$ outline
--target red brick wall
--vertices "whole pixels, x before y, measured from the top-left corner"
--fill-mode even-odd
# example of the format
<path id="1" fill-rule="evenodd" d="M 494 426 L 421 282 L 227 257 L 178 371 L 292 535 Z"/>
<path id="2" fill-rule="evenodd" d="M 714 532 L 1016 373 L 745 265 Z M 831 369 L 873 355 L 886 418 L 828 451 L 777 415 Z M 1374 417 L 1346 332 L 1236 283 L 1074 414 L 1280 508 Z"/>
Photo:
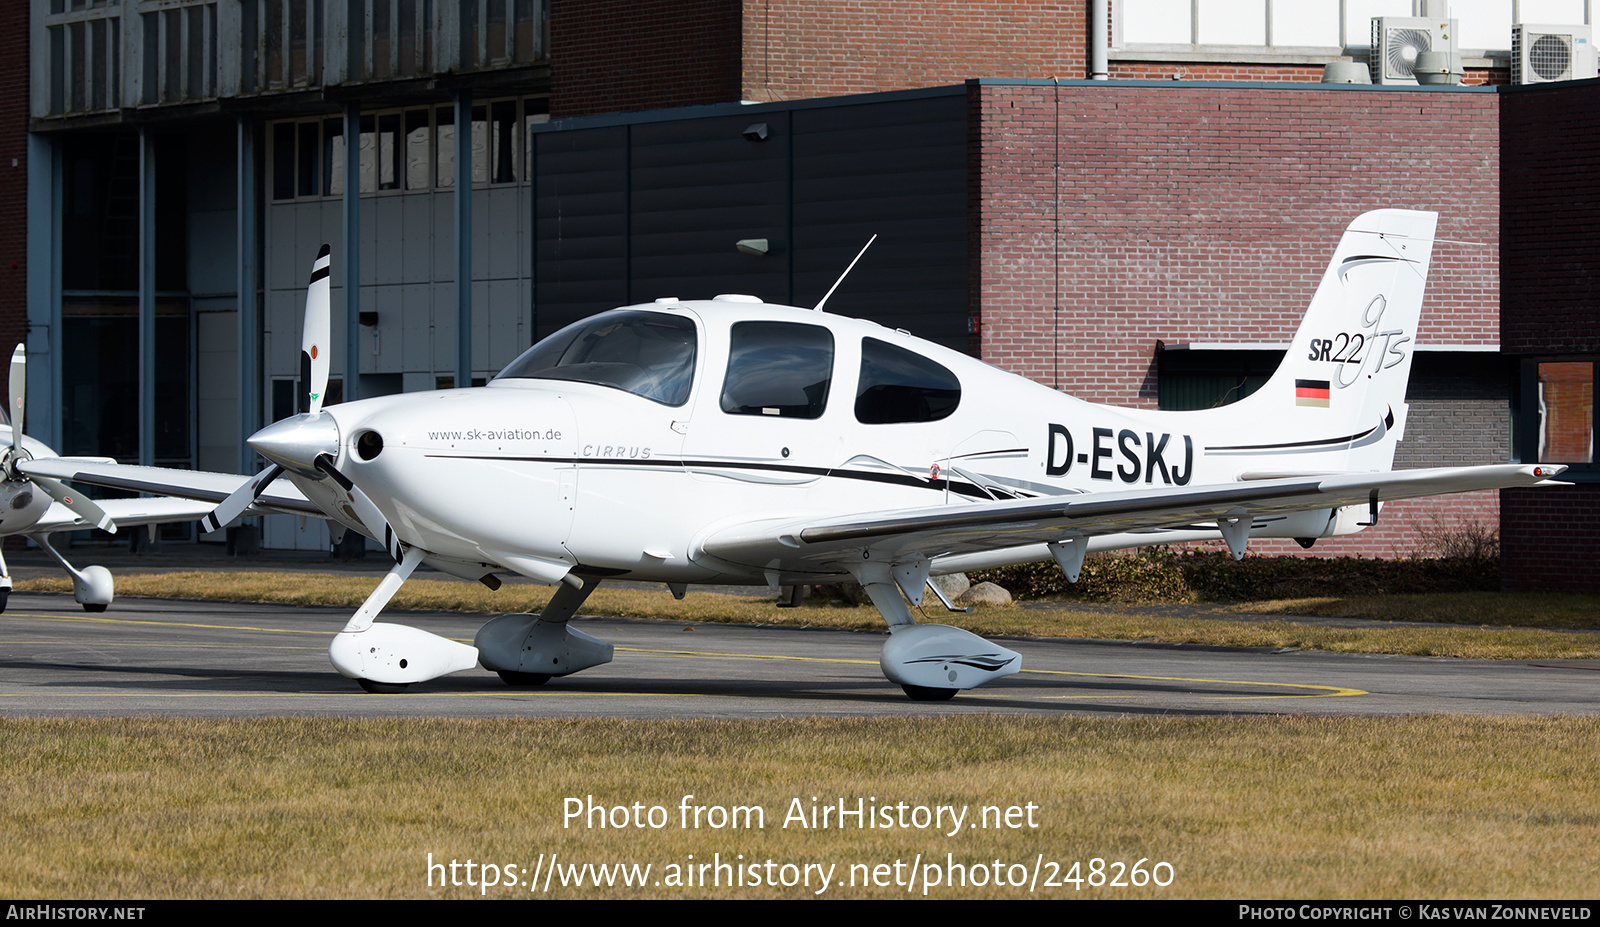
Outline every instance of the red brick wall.
<path id="1" fill-rule="evenodd" d="M 1086 78 L 1086 6 L 1085 0 L 971 0 L 961 3 L 928 3 L 921 0 L 743 0 L 743 99 L 763 102 L 953 84 L 976 76 Z"/>
<path id="2" fill-rule="evenodd" d="M 1499 530 L 1501 510 L 1499 491 L 1488 491 L 1384 503 L 1377 524 L 1353 535 L 1319 540 L 1309 553 L 1292 540 L 1270 540 L 1252 541 L 1248 550 L 1254 554 L 1312 556 L 1351 556 L 1397 558 L 1431 553 L 1424 541 L 1423 532 L 1443 530 L 1455 531 L 1471 524 L 1490 531 Z"/>
<path id="3" fill-rule="evenodd" d="M 728 102 L 739 100 L 740 0 L 550 0 L 551 116 L 556 117 Z"/>
<path id="4" fill-rule="evenodd" d="M 26 240 L 27 138 L 29 82 L 28 42 L 29 26 L 29 6 L 23 3 L 0 3 L 0 347 L 8 356 L 12 347 L 26 337 Z"/>
<path id="5" fill-rule="evenodd" d="M 975 119 L 974 312 L 981 310 L 983 359 L 1092 401 L 1154 408 L 1154 344 L 1161 341 L 1286 341 L 1291 337 L 1347 223 L 1362 211 L 1385 206 L 1439 210 L 1439 238 L 1483 244 L 1436 243 L 1419 343 L 1494 343 L 1499 337 L 1499 126 L 1496 96 L 1490 94 L 1330 89 L 1061 87 L 1039 86 L 981 84 L 971 89 Z M 1419 545 L 1418 527 L 1474 521 L 1494 528 L 1499 518 L 1497 493 L 1388 504 L 1376 527 L 1346 538 L 1318 541 L 1312 555 L 1406 556 Z M 1251 544 L 1259 553 L 1301 553 L 1291 540 Z M 1051 322 L 1059 282 L 1060 328 Z M 1059 149 L 1059 192 L 1052 164 Z"/>
<path id="6" fill-rule="evenodd" d="M 1346 224 L 1362 211 L 1383 207 L 1424 208 L 1440 211 L 1439 239 L 1453 240 L 1437 243 L 1418 343 L 1493 343 L 1499 338 L 1499 121 L 1495 94 L 1375 90 L 1066 86 L 976 85 L 979 206 L 973 269 L 985 360 L 1089 400 L 1154 408 L 1153 363 L 1155 341 L 1288 341 Z M 1061 324 L 1051 318 L 1058 283 Z M 1059 150 L 1059 191 L 1053 168 Z"/>
<path id="7" fill-rule="evenodd" d="M 1596 574 L 1596 553 L 1600 551 L 1600 484 L 1501 490 L 1502 522 L 1502 587 L 1506 590 L 1540 590 L 1597 591 L 1600 581 Z"/>

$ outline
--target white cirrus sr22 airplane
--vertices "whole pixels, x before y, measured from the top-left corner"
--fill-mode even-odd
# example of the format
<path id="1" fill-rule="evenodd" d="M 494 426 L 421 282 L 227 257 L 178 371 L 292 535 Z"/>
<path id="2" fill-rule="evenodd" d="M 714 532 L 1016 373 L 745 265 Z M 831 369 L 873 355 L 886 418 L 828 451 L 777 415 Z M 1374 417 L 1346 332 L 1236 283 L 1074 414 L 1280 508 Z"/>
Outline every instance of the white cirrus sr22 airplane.
<path id="1" fill-rule="evenodd" d="M 692 583 L 791 585 L 859 581 L 890 627 L 880 659 L 883 673 L 917 699 L 939 699 L 1018 671 L 1019 655 L 963 630 L 913 621 L 931 575 L 1053 558 L 1074 581 L 1087 551 L 1221 537 L 1239 558 L 1251 537 L 1320 538 L 1351 533 L 1374 521 L 1383 500 L 1540 483 L 1565 468 L 1529 464 L 1392 471 L 1436 221 L 1433 213 L 1384 210 L 1361 215 L 1346 230 L 1282 365 L 1257 393 L 1226 407 L 1179 414 L 1088 404 L 948 349 L 872 323 L 733 295 L 703 300 L 664 299 L 598 314 L 544 338 L 484 387 L 382 397 L 322 407 L 328 372 L 328 250 L 324 246 L 311 277 L 302 365 L 303 412 L 262 429 L 248 442 L 272 464 L 255 478 L 49 461 L 24 462 L 27 473 L 221 501 L 206 523 L 212 530 L 248 510 L 314 514 L 381 541 L 398 562 L 329 648 L 335 668 L 381 692 L 480 665 L 515 685 L 532 685 L 612 660 L 612 647 L 567 625 L 595 586 L 610 577 L 665 582 L 679 595 Z M 487 621 L 471 646 L 375 618 L 396 590 L 421 563 L 498 586 L 497 571 L 560 586 L 542 615 L 510 614 Z"/>

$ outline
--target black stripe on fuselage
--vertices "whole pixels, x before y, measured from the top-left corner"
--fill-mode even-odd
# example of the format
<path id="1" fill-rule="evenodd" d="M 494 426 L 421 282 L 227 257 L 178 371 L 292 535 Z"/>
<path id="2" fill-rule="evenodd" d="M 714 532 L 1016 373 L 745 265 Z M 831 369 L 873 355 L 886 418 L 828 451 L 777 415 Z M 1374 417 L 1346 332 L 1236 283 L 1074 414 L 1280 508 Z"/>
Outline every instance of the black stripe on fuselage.
<path id="1" fill-rule="evenodd" d="M 866 471 L 767 463 L 656 458 L 644 459 L 594 458 L 517 457 L 430 454 L 425 456 L 443 459 L 474 459 L 500 461 L 525 461 L 562 465 L 644 467 L 668 468 L 749 470 L 821 477 L 833 477 L 930 489 L 942 492 L 946 490 L 977 499 L 993 499 L 997 496 L 1010 499 L 1029 497 L 998 489 L 990 491 L 968 482 L 943 479 L 929 480 L 908 474 L 873 473 Z"/>
<path id="2" fill-rule="evenodd" d="M 1207 446 L 1206 451 L 1276 450 L 1333 445 L 1354 441 L 1370 436 L 1380 427 L 1392 428 L 1395 420 L 1391 407 L 1387 413 L 1382 425 L 1353 435 L 1319 440 L 1266 445 L 1238 446 Z"/>

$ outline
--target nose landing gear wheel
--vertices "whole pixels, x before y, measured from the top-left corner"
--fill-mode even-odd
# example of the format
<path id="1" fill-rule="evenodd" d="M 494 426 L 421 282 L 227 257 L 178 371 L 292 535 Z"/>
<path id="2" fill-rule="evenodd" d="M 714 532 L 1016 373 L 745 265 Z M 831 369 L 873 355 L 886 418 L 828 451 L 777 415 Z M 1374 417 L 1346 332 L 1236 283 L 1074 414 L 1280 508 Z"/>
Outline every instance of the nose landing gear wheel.
<path id="1" fill-rule="evenodd" d="M 533 687 L 545 684 L 552 677 L 547 674 L 530 673 L 511 671 L 496 671 L 501 679 L 507 684 L 514 687 Z"/>
<path id="2" fill-rule="evenodd" d="M 83 603 L 82 606 L 85 612 L 94 613 L 100 613 L 106 611 L 107 605 L 103 603 Z"/>
<path id="3" fill-rule="evenodd" d="M 952 699 L 960 690 L 953 688 L 944 688 L 928 687 L 906 684 L 901 685 L 905 692 L 912 700 L 929 702 L 938 701 L 946 701 Z"/>

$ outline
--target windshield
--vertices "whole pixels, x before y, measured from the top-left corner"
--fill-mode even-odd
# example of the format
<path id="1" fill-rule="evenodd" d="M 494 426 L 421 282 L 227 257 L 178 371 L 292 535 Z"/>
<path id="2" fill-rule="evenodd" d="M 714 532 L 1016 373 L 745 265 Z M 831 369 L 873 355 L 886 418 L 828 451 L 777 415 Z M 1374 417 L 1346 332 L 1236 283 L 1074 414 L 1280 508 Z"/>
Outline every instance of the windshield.
<path id="1" fill-rule="evenodd" d="M 578 381 L 616 388 L 672 407 L 687 403 L 695 369 L 697 345 L 696 325 L 690 318 L 649 311 L 610 311 L 573 324 L 537 343 L 506 367 L 496 379 L 549 379 Z"/>

